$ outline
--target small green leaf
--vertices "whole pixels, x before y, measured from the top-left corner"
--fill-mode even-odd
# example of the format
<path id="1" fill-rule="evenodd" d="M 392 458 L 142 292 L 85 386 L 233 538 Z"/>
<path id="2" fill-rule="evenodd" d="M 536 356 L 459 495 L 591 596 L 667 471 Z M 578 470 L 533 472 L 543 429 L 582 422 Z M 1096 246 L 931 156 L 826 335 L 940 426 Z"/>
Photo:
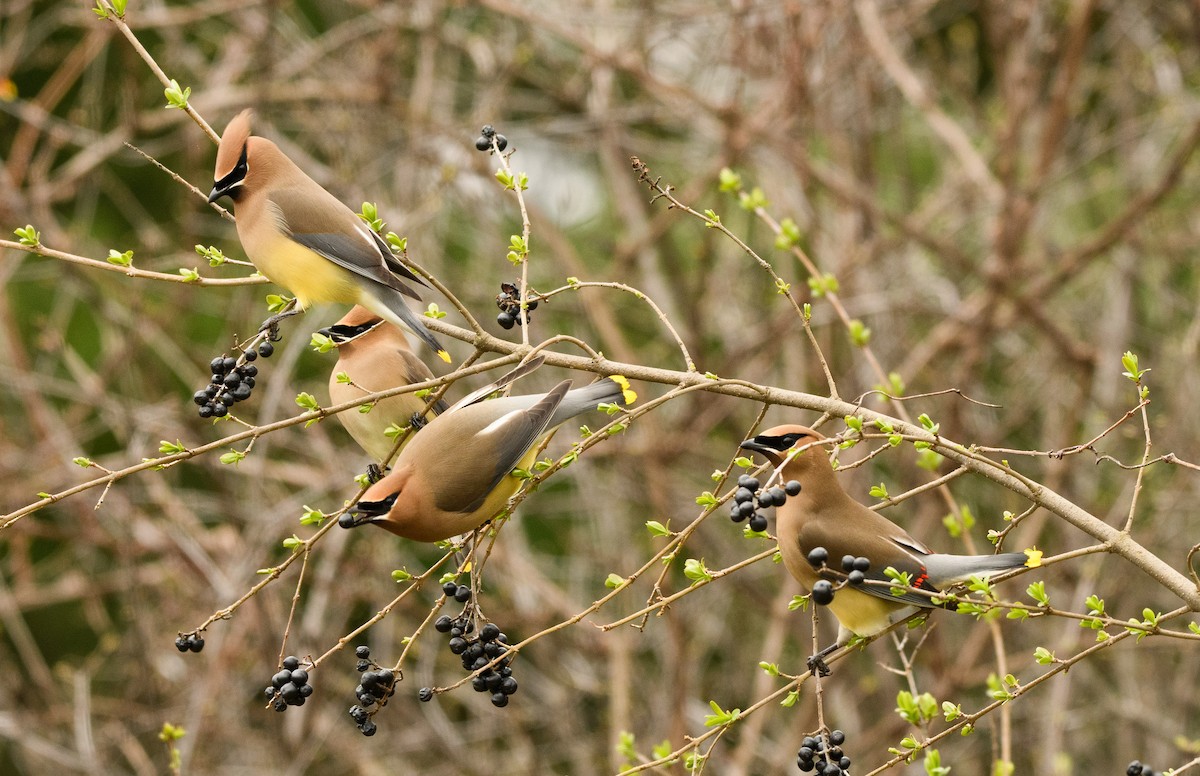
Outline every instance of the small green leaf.
<path id="1" fill-rule="evenodd" d="M 108 12 L 101 1 L 102 0 L 96 0 L 96 4 L 92 11 L 99 19 L 108 19 Z"/>
<path id="2" fill-rule="evenodd" d="M 281 311 L 288 303 L 292 301 L 292 298 L 275 294 L 267 294 L 265 297 L 268 309 L 268 311 L 273 313 Z"/>
<path id="3" fill-rule="evenodd" d="M 1140 383 L 1141 379 L 1151 369 L 1140 369 L 1138 356 L 1130 351 L 1126 351 L 1122 357 L 1122 364 L 1125 368 L 1123 375 L 1135 383 Z"/>
<path id="4" fill-rule="evenodd" d="M 236 450 L 232 450 L 221 455 L 219 459 L 221 464 L 229 465 L 231 464 L 236 465 L 246 458 L 246 454 L 244 452 Z"/>
<path id="5" fill-rule="evenodd" d="M 711 581 L 713 578 L 710 572 L 705 565 L 702 559 L 689 558 L 685 560 L 684 573 L 686 577 L 695 583 Z"/>
<path id="6" fill-rule="evenodd" d="M 789 603 L 787 607 L 789 611 L 794 611 L 798 609 L 803 610 L 807 610 L 811 598 L 807 595 L 795 595 Z"/>
<path id="7" fill-rule="evenodd" d="M 441 310 L 439 306 L 435 303 L 430 303 L 427 308 L 423 313 L 424 316 L 433 319 L 440 319 L 446 317 L 447 313 Z"/>
<path id="8" fill-rule="evenodd" d="M 80 456 L 72 459 L 73 463 L 83 468 L 89 468 L 94 466 L 94 462 L 89 458 Z"/>
<path id="9" fill-rule="evenodd" d="M 780 672 L 777 664 L 764 661 L 760 661 L 758 664 L 759 668 L 763 670 L 768 676 L 779 676 Z"/>
<path id="10" fill-rule="evenodd" d="M 357 213 L 358 217 L 366 223 L 373 232 L 379 233 L 385 223 L 378 217 L 378 212 L 376 204 L 371 202 L 363 202 L 360 212 Z"/>
<path id="11" fill-rule="evenodd" d="M 706 209 L 703 214 L 706 220 L 705 226 L 708 228 L 717 228 L 721 223 L 721 218 L 713 209 Z"/>
<path id="12" fill-rule="evenodd" d="M 709 704 L 714 713 L 705 717 L 705 727 L 713 727 L 728 724 L 738 719 L 740 715 L 740 709 L 724 710 L 714 701 L 710 700 Z"/>
<path id="13" fill-rule="evenodd" d="M 935 749 L 931 749 L 926 752 L 923 764 L 927 776 L 947 776 L 951 771 L 951 767 L 941 765 L 940 753 Z"/>
<path id="14" fill-rule="evenodd" d="M 787 708 L 793 707 L 799 699 L 800 695 L 800 690 L 792 690 L 780 703 L 781 706 Z"/>
<path id="15" fill-rule="evenodd" d="M 159 453 L 166 455 L 171 455 L 186 452 L 187 448 L 177 439 L 174 443 L 167 440 L 160 440 Z"/>
<path id="16" fill-rule="evenodd" d="M 705 491 L 699 496 L 695 500 L 697 504 L 703 507 L 709 507 L 714 506 L 718 503 L 718 499 L 709 491 Z"/>
<path id="17" fill-rule="evenodd" d="M 1041 646 L 1037 646 L 1034 652 L 1035 659 L 1039 664 L 1046 665 L 1057 661 L 1054 653 Z"/>
<path id="18" fill-rule="evenodd" d="M 306 392 L 300 392 L 295 398 L 295 403 L 302 408 L 309 411 L 314 411 L 320 409 L 320 406 L 314 396 Z"/>
<path id="19" fill-rule="evenodd" d="M 880 484 L 872 486 L 869 491 L 869 495 L 875 498 L 883 500 L 889 498 L 889 496 L 886 484 L 881 482 Z"/>
<path id="20" fill-rule="evenodd" d="M 726 193 L 732 193 L 738 191 L 742 185 L 740 176 L 729 168 L 723 168 L 719 173 L 718 183 L 719 185 L 719 191 Z"/>
<path id="21" fill-rule="evenodd" d="M 413 579 L 413 575 L 404 568 L 392 570 L 391 576 L 394 581 L 398 583 L 404 582 Z"/>
<path id="22" fill-rule="evenodd" d="M 659 537 L 666 537 L 671 535 L 669 528 L 658 521 L 654 520 L 646 521 L 645 525 L 652 536 Z"/>
<path id="23" fill-rule="evenodd" d="M 184 268 L 180 267 L 177 271 L 179 275 L 183 278 L 184 282 L 196 282 L 200 280 L 200 276 L 196 268 Z"/>
<path id="24" fill-rule="evenodd" d="M 623 730 L 619 732 L 618 741 L 616 748 L 617 751 L 625 760 L 630 761 L 637 759 L 637 753 L 635 747 L 635 737 L 633 733 L 628 731 Z"/>
<path id="25" fill-rule="evenodd" d="M 963 713 L 960 705 L 954 704 L 949 701 L 945 701 L 941 704 L 941 708 L 945 721 L 952 722 L 960 717 Z"/>
<path id="26" fill-rule="evenodd" d="M 610 573 L 606 578 L 604 583 L 607 588 L 614 589 L 618 589 L 622 587 L 627 583 L 625 578 L 615 573 Z"/>
<path id="27" fill-rule="evenodd" d="M 326 353 L 336 349 L 337 345 L 331 338 L 319 332 L 313 332 L 310 341 L 310 345 L 315 352 L 320 353 Z M 344 375 L 344 372 L 338 373 Z M 349 382 L 348 376 L 346 381 Z"/>
<path id="28" fill-rule="evenodd" d="M 807 283 L 814 296 L 819 297 L 837 293 L 840 287 L 836 278 L 833 274 L 827 273 L 820 276 L 815 276 L 808 278 Z"/>
<path id="29" fill-rule="evenodd" d="M 40 246 L 40 234 L 31 224 L 24 227 L 15 229 L 14 233 L 18 238 L 19 244 L 29 247 L 36 247 Z"/>
<path id="30" fill-rule="evenodd" d="M 321 510 L 304 505 L 303 507 L 304 511 L 300 518 L 300 524 L 307 526 L 320 526 L 327 517 Z"/>
<path id="31" fill-rule="evenodd" d="M 297 536 L 293 534 L 294 535 L 282 541 L 282 546 L 287 549 L 294 551 L 304 546 L 305 542 Z"/>
<path id="32" fill-rule="evenodd" d="M 133 259 L 133 251 L 129 250 L 124 252 L 120 252 L 113 249 L 109 249 L 107 259 L 108 263 L 120 266 L 131 267 Z"/>
<path id="33" fill-rule="evenodd" d="M 858 347 L 865 347 L 870 342 L 871 329 L 865 326 L 861 320 L 854 319 L 849 322 L 848 327 L 851 339 L 853 344 Z"/>
<path id="34" fill-rule="evenodd" d="M 394 232 L 388 231 L 384 238 L 394 252 L 399 253 L 405 253 L 407 248 L 407 237 L 401 237 Z"/>
<path id="35" fill-rule="evenodd" d="M 194 247 L 195 252 L 202 257 L 208 260 L 209 265 L 213 267 L 219 266 L 228 262 L 227 258 L 222 251 L 214 246 L 204 246 L 197 243 Z"/>
<path id="36" fill-rule="evenodd" d="M 1045 582 L 1040 580 L 1030 584 L 1027 588 L 1027 594 L 1034 599 L 1037 604 L 1041 606 L 1049 606 L 1049 599 L 1045 589 Z"/>
<path id="37" fill-rule="evenodd" d="M 780 222 L 780 230 L 775 239 L 775 247 L 780 250 L 788 250 L 797 245 L 801 240 L 801 233 L 799 228 L 795 221 L 791 218 L 787 217 Z"/>
<path id="38" fill-rule="evenodd" d="M 934 423 L 928 415 L 923 412 L 918 418 L 919 423 L 928 431 L 932 434 L 937 435 L 940 428 L 940 424 Z"/>
<path id="39" fill-rule="evenodd" d="M 190 87 L 181 87 L 175 79 L 171 79 L 169 86 L 164 89 L 164 94 L 167 100 L 167 108 L 183 109 L 187 107 L 191 92 Z"/>
<path id="40" fill-rule="evenodd" d="M 757 209 L 765 209 L 769 207 L 769 202 L 763 190 L 759 187 L 755 187 L 749 192 L 742 191 L 739 195 L 739 203 L 742 208 L 747 211 L 753 211 Z"/>

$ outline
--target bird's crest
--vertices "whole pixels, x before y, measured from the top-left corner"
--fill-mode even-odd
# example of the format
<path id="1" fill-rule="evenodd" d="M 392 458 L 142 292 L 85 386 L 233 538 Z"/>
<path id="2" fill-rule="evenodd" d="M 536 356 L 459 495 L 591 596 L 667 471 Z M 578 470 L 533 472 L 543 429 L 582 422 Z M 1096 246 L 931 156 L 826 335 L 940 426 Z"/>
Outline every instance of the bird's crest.
<path id="1" fill-rule="evenodd" d="M 226 127 L 221 137 L 217 155 L 215 171 L 215 179 L 219 180 L 229 174 L 238 163 L 251 132 L 251 121 L 253 117 L 253 110 L 246 109 L 233 118 Z"/>

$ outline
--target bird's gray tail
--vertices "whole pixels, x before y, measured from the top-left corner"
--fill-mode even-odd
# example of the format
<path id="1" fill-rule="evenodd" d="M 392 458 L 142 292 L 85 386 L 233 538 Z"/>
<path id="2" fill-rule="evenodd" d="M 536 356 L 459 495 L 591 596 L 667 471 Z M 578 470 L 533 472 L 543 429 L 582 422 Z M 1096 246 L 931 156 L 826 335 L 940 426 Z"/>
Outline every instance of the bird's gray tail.
<path id="1" fill-rule="evenodd" d="M 588 385 L 568 391 L 556 409 L 553 417 L 549 423 L 549 427 L 555 426 L 577 415 L 596 409 L 599 404 L 608 403 L 623 407 L 633 404 L 636 400 L 636 394 L 631 388 L 627 379 L 619 375 L 614 375 Z"/>
<path id="2" fill-rule="evenodd" d="M 405 326 L 434 351 L 445 362 L 450 363 L 450 356 L 434 336 L 428 331 L 419 318 L 408 306 L 400 293 L 386 286 L 380 286 L 369 295 L 375 303 L 370 309 L 395 324 Z"/>
<path id="3" fill-rule="evenodd" d="M 965 581 L 972 576 L 989 576 L 1000 572 L 1025 566 L 1030 559 L 1024 552 L 992 555 L 964 555 L 934 554 L 925 556 L 921 559 L 931 582 L 938 588 Z"/>

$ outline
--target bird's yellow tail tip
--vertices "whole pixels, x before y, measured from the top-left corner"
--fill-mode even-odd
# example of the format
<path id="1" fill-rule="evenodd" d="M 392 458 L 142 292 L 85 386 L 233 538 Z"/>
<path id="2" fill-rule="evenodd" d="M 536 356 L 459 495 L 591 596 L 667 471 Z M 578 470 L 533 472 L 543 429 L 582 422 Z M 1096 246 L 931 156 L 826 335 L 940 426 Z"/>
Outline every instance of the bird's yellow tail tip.
<path id="1" fill-rule="evenodd" d="M 631 389 L 629 381 L 623 376 L 619 375 L 614 375 L 610 377 L 622 390 L 622 396 L 626 405 L 631 405 L 635 403 L 637 399 L 637 393 Z"/>
<path id="2" fill-rule="evenodd" d="M 1043 552 L 1034 548 L 1030 548 L 1023 551 L 1027 558 L 1027 560 L 1024 565 L 1030 568 L 1035 568 L 1040 566 Z"/>
<path id="3" fill-rule="evenodd" d="M 444 350 L 437 350 L 437 355 L 446 363 L 451 363 L 451 358 L 448 352 Z"/>

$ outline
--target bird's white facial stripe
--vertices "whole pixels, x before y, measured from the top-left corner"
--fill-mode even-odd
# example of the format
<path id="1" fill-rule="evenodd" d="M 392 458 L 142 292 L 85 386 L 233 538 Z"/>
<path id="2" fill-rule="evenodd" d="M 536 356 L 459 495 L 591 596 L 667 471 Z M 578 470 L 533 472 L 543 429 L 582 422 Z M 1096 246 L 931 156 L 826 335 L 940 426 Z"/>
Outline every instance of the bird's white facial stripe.
<path id="1" fill-rule="evenodd" d="M 521 410 L 515 410 L 499 417 L 479 432 L 480 436 L 488 435 L 504 428 L 510 421 L 513 418 L 519 414 Z"/>

